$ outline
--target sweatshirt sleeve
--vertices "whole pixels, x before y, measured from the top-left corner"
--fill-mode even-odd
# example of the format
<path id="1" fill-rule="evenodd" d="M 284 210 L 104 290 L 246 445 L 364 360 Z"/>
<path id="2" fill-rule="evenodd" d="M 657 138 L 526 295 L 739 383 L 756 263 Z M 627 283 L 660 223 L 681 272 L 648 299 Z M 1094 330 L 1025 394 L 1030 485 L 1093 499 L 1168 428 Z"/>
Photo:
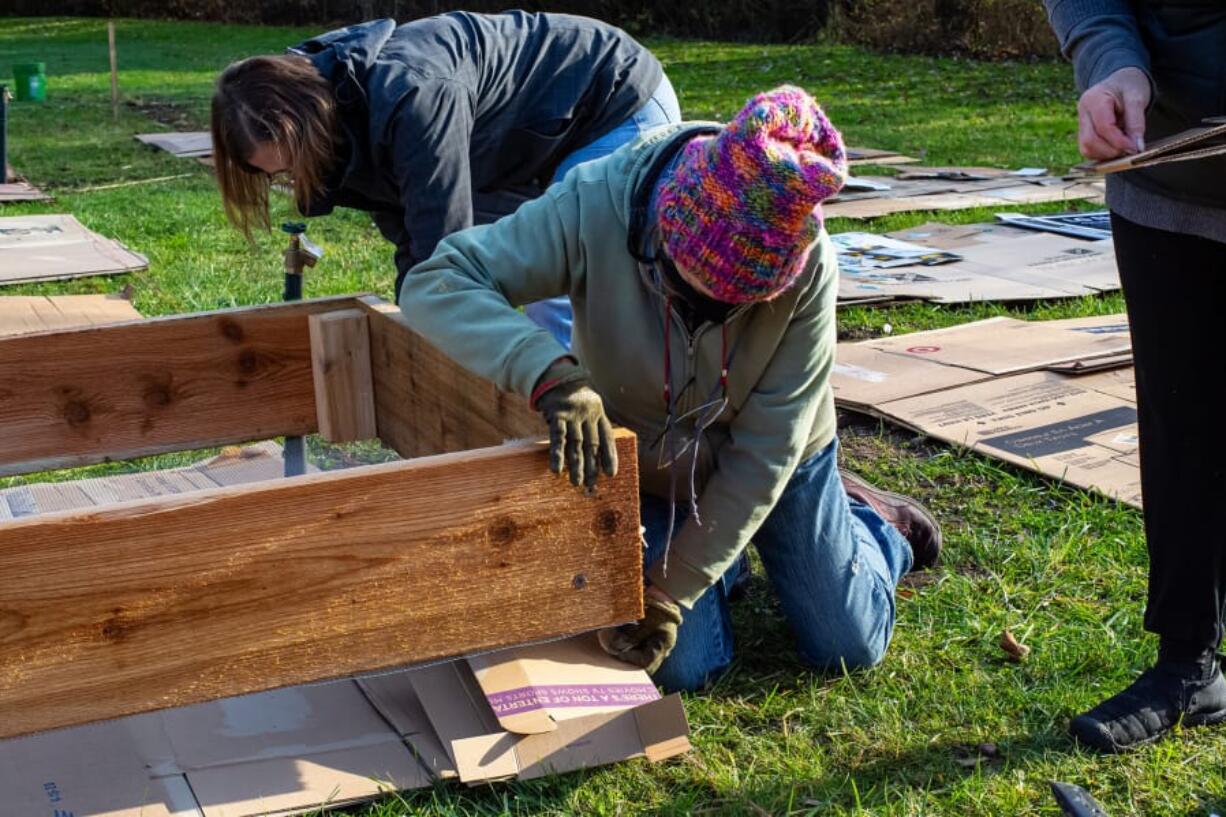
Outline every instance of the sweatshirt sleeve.
<path id="1" fill-rule="evenodd" d="M 1149 57 L 1141 37 L 1135 13 L 1129 0 L 1044 0 L 1050 21 L 1065 56 L 1072 60 L 1078 89 L 1083 91 L 1103 80 L 1119 69 L 1133 67 L 1140 69 L 1152 80 Z"/>
<path id="2" fill-rule="evenodd" d="M 689 519 L 675 536 L 669 550 L 667 566 L 661 558 L 648 572 L 648 579 L 688 609 L 732 564 L 773 509 L 800 461 L 822 400 L 828 399 L 829 379 L 834 363 L 834 288 L 829 283 L 836 270 L 830 240 L 824 235 L 815 251 L 820 266 L 768 366 L 730 426 L 730 435 L 719 451 L 716 466 L 697 502 L 702 526 Z"/>
<path id="3" fill-rule="evenodd" d="M 575 276 L 582 274 L 582 252 L 572 237 L 578 234 L 578 215 L 575 195 L 564 181 L 494 224 L 478 226 L 448 236 L 439 245 L 432 256 L 409 271 L 400 290 L 400 308 L 413 329 L 467 369 L 494 382 L 501 389 L 529 397 L 540 376 L 557 359 L 569 353 L 550 334 L 515 308 L 521 304 L 570 293 Z"/>
<path id="4" fill-rule="evenodd" d="M 428 257 L 444 237 L 473 225 L 473 212 L 469 151 L 474 118 L 473 101 L 467 88 L 455 81 L 433 79 L 416 82 L 398 105 L 393 121 L 389 142 L 392 170 L 399 188 L 404 212 L 404 227 L 397 242 L 396 261 L 401 271 Z M 385 235 L 391 231 L 380 226 Z"/>

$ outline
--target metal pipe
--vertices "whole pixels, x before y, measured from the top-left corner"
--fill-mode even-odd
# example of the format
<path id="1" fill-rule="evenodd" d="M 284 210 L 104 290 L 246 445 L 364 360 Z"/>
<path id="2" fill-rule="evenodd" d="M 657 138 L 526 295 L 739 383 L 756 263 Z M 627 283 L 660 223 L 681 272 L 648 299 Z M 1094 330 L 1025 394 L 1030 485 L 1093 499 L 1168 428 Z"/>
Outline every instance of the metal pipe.
<path id="1" fill-rule="evenodd" d="M 305 267 L 314 263 L 314 259 L 302 251 L 302 236 L 306 228 L 305 223 L 287 222 L 281 225 L 281 230 L 289 235 L 289 246 L 284 253 L 284 284 L 283 301 L 290 302 L 301 300 L 303 289 L 303 275 Z M 305 474 L 305 453 L 303 436 L 286 436 L 283 449 L 284 475 L 289 477 Z"/>
<path id="2" fill-rule="evenodd" d="M 8 183 L 7 143 L 7 109 L 10 96 L 7 85 L 0 84 L 0 183 Z"/>

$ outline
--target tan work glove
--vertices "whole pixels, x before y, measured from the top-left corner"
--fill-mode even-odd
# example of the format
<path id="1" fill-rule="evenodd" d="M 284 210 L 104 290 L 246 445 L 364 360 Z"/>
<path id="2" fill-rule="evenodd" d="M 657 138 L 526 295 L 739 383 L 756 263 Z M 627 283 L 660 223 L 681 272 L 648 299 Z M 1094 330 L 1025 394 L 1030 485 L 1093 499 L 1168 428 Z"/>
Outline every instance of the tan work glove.
<path id="1" fill-rule="evenodd" d="M 556 362 L 541 378 L 533 397 L 533 406 L 541 412 L 549 427 L 550 439 L 550 468 L 556 474 L 562 474 L 564 462 L 572 484 L 594 488 L 600 472 L 610 477 L 616 476 L 618 463 L 612 425 L 604 411 L 602 399 L 592 387 L 585 371 L 566 357 Z"/>
<path id="2" fill-rule="evenodd" d="M 599 631 L 598 640 L 605 651 L 616 658 L 641 667 L 650 674 L 656 672 L 676 645 L 678 629 L 683 620 L 680 607 L 673 601 L 648 593 L 644 600 L 645 613 L 644 618 L 635 623 Z"/>

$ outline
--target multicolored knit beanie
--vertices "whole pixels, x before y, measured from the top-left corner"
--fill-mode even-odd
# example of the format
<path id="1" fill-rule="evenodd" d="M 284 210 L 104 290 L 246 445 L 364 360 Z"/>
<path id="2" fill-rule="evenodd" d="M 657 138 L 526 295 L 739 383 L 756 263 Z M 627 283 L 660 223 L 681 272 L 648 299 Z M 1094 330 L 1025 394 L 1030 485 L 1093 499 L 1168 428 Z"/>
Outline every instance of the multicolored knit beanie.
<path id="1" fill-rule="evenodd" d="M 695 138 L 686 145 L 670 177 L 661 183 L 658 196 L 658 222 L 665 249 L 675 264 L 722 302 L 737 303 L 769 300 L 787 289 L 801 273 L 822 226 L 820 203 L 840 190 L 847 175 L 847 163 L 843 140 L 813 98 L 799 87 L 783 86 L 755 96 L 717 136 Z"/>

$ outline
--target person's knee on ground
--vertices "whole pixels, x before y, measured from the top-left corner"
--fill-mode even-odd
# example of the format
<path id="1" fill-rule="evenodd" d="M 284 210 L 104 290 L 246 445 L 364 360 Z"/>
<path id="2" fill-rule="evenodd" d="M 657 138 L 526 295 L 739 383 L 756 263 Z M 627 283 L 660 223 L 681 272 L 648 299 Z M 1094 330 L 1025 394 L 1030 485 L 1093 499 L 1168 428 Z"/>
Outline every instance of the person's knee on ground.
<path id="1" fill-rule="evenodd" d="M 803 663 L 815 669 L 829 671 L 869 669 L 881 663 L 885 656 L 892 638 L 893 624 L 893 605 L 882 605 L 874 616 L 866 617 L 849 614 L 840 616 L 835 620 L 828 620 L 820 633 L 797 633 L 797 649 Z M 882 587 L 881 592 L 886 593 L 889 589 Z"/>

